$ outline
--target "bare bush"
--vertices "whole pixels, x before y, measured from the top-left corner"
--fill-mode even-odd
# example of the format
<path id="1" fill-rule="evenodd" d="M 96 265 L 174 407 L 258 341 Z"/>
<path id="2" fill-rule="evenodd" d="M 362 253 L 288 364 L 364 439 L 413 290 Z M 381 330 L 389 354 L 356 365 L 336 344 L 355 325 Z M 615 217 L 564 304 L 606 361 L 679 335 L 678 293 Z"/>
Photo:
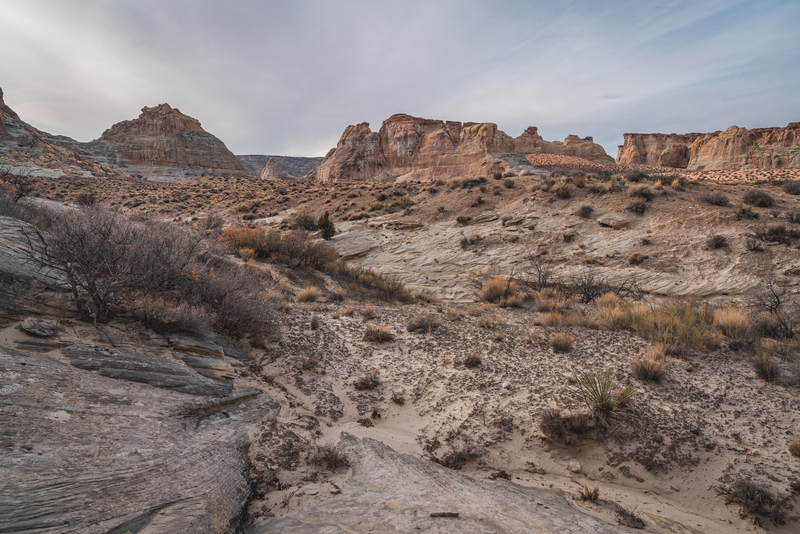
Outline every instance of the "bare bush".
<path id="1" fill-rule="evenodd" d="M 751 479 L 740 476 L 732 480 L 725 481 L 719 488 L 719 493 L 725 496 L 725 502 L 738 504 L 741 508 L 742 515 L 751 518 L 757 525 L 761 525 L 763 519 L 768 519 L 776 525 L 785 524 L 787 519 L 788 498 L 775 494 L 767 488 L 758 484 Z"/>
<path id="2" fill-rule="evenodd" d="M 753 206 L 766 208 L 774 206 L 775 202 L 773 197 L 765 191 L 757 189 L 746 192 L 743 196 L 743 200 L 745 203 Z"/>
<path id="3" fill-rule="evenodd" d="M 315 456 L 315 463 L 322 465 L 330 471 L 336 471 L 337 469 L 349 467 L 350 464 L 345 454 L 344 454 L 334 447 L 326 445 L 318 447 Z"/>
<path id="4" fill-rule="evenodd" d="M 724 193 L 718 192 L 712 192 L 700 196 L 699 199 L 702 201 L 712 205 L 721 206 L 725 207 L 730 205 L 730 201 L 728 197 Z"/>
<path id="5" fill-rule="evenodd" d="M 325 242 L 316 241 L 303 232 L 292 231 L 286 232 L 281 232 L 274 230 L 265 231 L 257 228 L 229 227 L 221 234 L 221 240 L 231 245 L 237 249 L 246 248 L 254 250 L 257 258 L 297 265 L 307 266 L 319 269 L 337 261 L 338 255 L 332 245 Z"/>
<path id="6" fill-rule="evenodd" d="M 782 187 L 783 191 L 789 194 L 794 195 L 800 195 L 800 181 L 791 181 L 784 183 Z"/>
<path id="7" fill-rule="evenodd" d="M 361 340 L 369 342 L 381 343 L 393 341 L 395 338 L 394 334 L 384 325 L 373 326 L 375 325 L 368 325 Z"/>
<path id="8" fill-rule="evenodd" d="M 372 390 L 376 388 L 380 385 L 380 381 L 376 369 L 361 376 L 353 382 L 353 386 L 355 389 L 360 391 L 365 390 Z"/>
<path id="9" fill-rule="evenodd" d="M 558 408 L 544 409 L 540 416 L 539 427 L 543 434 L 550 439 L 561 441 L 568 445 L 573 444 L 576 438 L 589 432 L 591 428 L 589 417 L 586 413 L 581 412 L 564 414 Z"/>
<path id="10" fill-rule="evenodd" d="M 430 334 L 441 326 L 441 322 L 437 316 L 421 314 L 413 318 L 407 327 L 407 332 L 418 333 L 426 333 Z"/>
<path id="11" fill-rule="evenodd" d="M 479 295 L 482 300 L 489 302 L 495 302 L 502 298 L 513 296 L 516 292 L 516 283 L 503 276 L 496 276 L 486 281 L 483 285 Z"/>
<path id="12" fill-rule="evenodd" d="M 727 238 L 721 235 L 710 235 L 706 240 L 706 247 L 711 250 L 723 248 L 727 245 Z"/>

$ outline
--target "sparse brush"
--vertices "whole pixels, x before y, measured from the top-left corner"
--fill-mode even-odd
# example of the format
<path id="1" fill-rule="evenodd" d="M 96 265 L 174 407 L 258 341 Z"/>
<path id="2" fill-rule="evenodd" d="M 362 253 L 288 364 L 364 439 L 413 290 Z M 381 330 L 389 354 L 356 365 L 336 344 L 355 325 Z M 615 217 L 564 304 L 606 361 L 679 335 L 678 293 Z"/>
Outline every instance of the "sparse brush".
<path id="1" fill-rule="evenodd" d="M 643 180 L 650 180 L 650 176 L 646 173 L 641 171 L 629 171 L 623 175 L 625 179 L 630 182 L 637 183 Z"/>
<path id="2" fill-rule="evenodd" d="M 699 196 L 700 200 L 707 203 L 712 205 L 721 206 L 725 207 L 730 205 L 730 201 L 728 197 L 723 193 L 719 192 L 713 192 Z"/>
<path id="3" fill-rule="evenodd" d="M 766 208 L 774 206 L 775 202 L 773 197 L 765 191 L 756 189 L 757 190 L 751 190 L 744 194 L 743 199 L 744 202 L 753 206 Z"/>
<path id="4" fill-rule="evenodd" d="M 469 307 L 468 312 L 469 315 L 475 317 L 479 317 L 492 308 L 487 304 L 477 304 Z"/>
<path id="5" fill-rule="evenodd" d="M 673 179 L 670 184 L 671 188 L 677 191 L 681 191 L 685 189 L 687 182 L 686 178 L 680 176 Z"/>
<path id="6" fill-rule="evenodd" d="M 634 513 L 634 511 L 629 510 L 615 503 L 615 513 L 617 516 L 617 522 L 621 525 L 636 529 L 643 529 L 646 525 L 643 519 Z"/>
<path id="7" fill-rule="evenodd" d="M 800 457 L 800 435 L 793 438 L 788 447 L 789 451 L 793 456 Z"/>
<path id="8" fill-rule="evenodd" d="M 666 373 L 667 366 L 666 353 L 666 349 L 661 343 L 648 347 L 643 357 L 638 357 L 633 360 L 632 365 L 632 374 L 637 378 L 643 381 L 648 381 L 659 382 Z"/>
<path id="9" fill-rule="evenodd" d="M 574 444 L 576 437 L 586 434 L 591 430 L 589 416 L 584 412 L 568 413 L 564 414 L 557 408 L 550 408 L 542 411 L 539 421 L 539 428 L 545 436 L 551 439 L 561 441 L 568 445 Z"/>
<path id="10" fill-rule="evenodd" d="M 727 245 L 727 238 L 721 235 L 710 235 L 706 240 L 706 247 L 711 250 L 723 248 Z"/>
<path id="11" fill-rule="evenodd" d="M 737 220 L 745 219 L 750 220 L 758 218 L 759 214 L 753 210 L 753 206 L 748 204 L 738 203 L 734 207 L 734 214 Z"/>
<path id="12" fill-rule="evenodd" d="M 593 486 L 590 488 L 587 480 L 585 478 L 581 489 L 579 493 L 581 500 L 596 503 L 599 498 L 599 485 L 596 481 Z"/>
<path id="13" fill-rule="evenodd" d="M 630 197 L 641 198 L 647 201 L 651 201 L 653 199 L 654 195 L 653 191 L 647 186 L 642 184 L 631 187 L 628 192 Z"/>
<path id="14" fill-rule="evenodd" d="M 791 195 L 800 195 L 800 181 L 790 181 L 785 183 L 784 183 L 782 187 L 783 191 Z"/>
<path id="15" fill-rule="evenodd" d="M 755 252 L 760 252 L 764 250 L 763 246 L 763 242 L 756 238 L 752 237 L 748 237 L 746 240 L 746 247 L 748 251 Z"/>
<path id="16" fill-rule="evenodd" d="M 475 368 L 481 366 L 481 358 L 477 355 L 469 355 L 463 362 L 465 367 L 470 368 Z"/>
<path id="17" fill-rule="evenodd" d="M 764 519 L 768 519 L 776 525 L 786 524 L 787 516 L 786 508 L 789 508 L 788 497 L 783 497 L 774 493 L 767 488 L 758 484 L 751 479 L 740 476 L 732 480 L 725 481 L 719 488 L 719 493 L 725 496 L 725 504 L 734 503 L 741 507 L 742 516 L 750 517 L 759 527 Z"/>
<path id="18" fill-rule="evenodd" d="M 712 352 L 718 350 L 721 346 L 723 335 L 721 331 L 714 329 L 710 329 L 705 332 L 703 338 L 703 344 L 706 350 Z"/>
<path id="19" fill-rule="evenodd" d="M 487 316 L 482 316 L 476 321 L 477 326 L 481 328 L 492 329 L 496 326 L 496 320 L 493 316 L 489 315 Z"/>
<path id="20" fill-rule="evenodd" d="M 751 320 L 750 316 L 744 311 L 734 308 L 720 308 L 713 311 L 713 324 L 722 331 L 725 336 L 734 341 L 740 343 L 744 342 L 748 337 L 750 332 Z"/>
<path id="21" fill-rule="evenodd" d="M 441 322 L 437 316 L 420 314 L 413 318 L 407 327 L 407 332 L 418 333 L 425 333 L 429 334 L 433 332 L 441 326 Z"/>
<path id="22" fill-rule="evenodd" d="M 551 288 L 544 288 L 534 293 L 533 296 L 537 310 L 541 312 L 558 312 L 563 311 L 566 306 L 566 300 L 563 294 Z"/>
<path id="23" fill-rule="evenodd" d="M 324 445 L 317 448 L 314 459 L 314 462 L 318 465 L 322 465 L 330 471 L 334 471 L 340 468 L 345 468 L 351 466 L 345 454 L 341 452 L 333 446 Z"/>
<path id="24" fill-rule="evenodd" d="M 498 300 L 499 307 L 504 308 L 520 308 L 523 306 L 524 300 L 521 296 L 517 295 L 510 295 L 512 296 L 502 297 Z"/>
<path id="25" fill-rule="evenodd" d="M 775 382 L 780 376 L 780 369 L 773 357 L 772 352 L 761 347 L 759 347 L 756 354 L 751 361 L 751 362 L 756 373 L 760 378 L 768 382 Z"/>
<path id="26" fill-rule="evenodd" d="M 569 187 L 565 181 L 560 181 L 555 185 L 551 188 L 551 192 L 553 192 L 557 198 L 562 199 L 568 199 L 572 197 L 572 193 Z"/>
<path id="27" fill-rule="evenodd" d="M 379 343 L 390 342 L 394 340 L 395 338 L 394 334 L 384 325 L 368 325 L 362 338 L 363 341 Z"/>
<path id="28" fill-rule="evenodd" d="M 378 313 L 375 307 L 371 305 L 368 305 L 361 308 L 359 312 L 361 316 L 364 321 L 374 320 L 378 317 Z"/>
<path id="29" fill-rule="evenodd" d="M 354 381 L 353 386 L 356 390 L 362 391 L 365 390 L 372 390 L 376 388 L 380 385 L 380 381 L 376 369 L 368 373 L 364 374 Z"/>
<path id="30" fill-rule="evenodd" d="M 322 296 L 322 292 L 316 287 L 308 283 L 305 288 L 299 291 L 296 296 L 299 302 L 314 302 Z"/>
<path id="31" fill-rule="evenodd" d="M 562 332 L 560 332 L 553 335 L 550 340 L 550 344 L 553 349 L 556 353 L 567 353 L 573 350 L 574 341 L 574 337 L 572 335 Z"/>
<path id="32" fill-rule="evenodd" d="M 576 212 L 576 213 L 579 217 L 586 218 L 590 216 L 594 211 L 594 207 L 587 205 L 582 205 Z"/>
<path id="33" fill-rule="evenodd" d="M 450 450 L 439 458 L 434 457 L 430 458 L 435 462 L 443 466 L 453 470 L 461 470 L 465 464 L 481 456 L 482 452 L 479 448 L 473 445 L 470 440 L 465 439 L 459 443 L 454 443 L 450 445 Z"/>
<path id="34" fill-rule="evenodd" d="M 638 215 L 643 215 L 647 211 L 648 207 L 646 201 L 642 200 L 638 200 L 628 205 L 626 209 Z"/>
<path id="35" fill-rule="evenodd" d="M 503 276 L 496 276 L 486 281 L 481 288 L 479 296 L 482 300 L 489 302 L 495 302 L 502 298 L 515 295 L 517 288 L 516 283 Z"/>
<path id="36" fill-rule="evenodd" d="M 639 265 L 643 263 L 648 257 L 647 255 L 639 254 L 640 253 L 636 253 L 630 256 L 628 261 L 630 265 L 638 266 Z"/>
<path id="37" fill-rule="evenodd" d="M 445 317 L 448 321 L 452 322 L 457 321 L 462 318 L 462 313 L 458 310 L 454 308 L 447 308 L 445 312 Z"/>
<path id="38" fill-rule="evenodd" d="M 635 391 L 632 385 L 618 386 L 614 377 L 609 370 L 594 372 L 582 372 L 577 379 L 576 390 L 577 397 L 586 405 L 593 420 L 596 431 L 600 434 L 604 433 L 610 426 L 615 415 L 633 399 Z"/>

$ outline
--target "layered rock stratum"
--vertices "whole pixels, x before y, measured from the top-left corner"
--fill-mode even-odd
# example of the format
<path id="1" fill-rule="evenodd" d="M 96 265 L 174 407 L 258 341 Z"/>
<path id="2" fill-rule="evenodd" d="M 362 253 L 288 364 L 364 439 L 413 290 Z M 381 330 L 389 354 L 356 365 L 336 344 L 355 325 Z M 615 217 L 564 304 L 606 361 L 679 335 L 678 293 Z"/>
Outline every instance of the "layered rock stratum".
<path id="1" fill-rule="evenodd" d="M 295 177 L 301 177 L 306 175 L 321 164 L 323 157 L 302 157 L 290 156 L 268 155 L 237 155 L 238 159 L 242 162 L 252 176 L 257 177 L 261 176 L 269 160 L 275 161 L 278 166 L 289 175 Z"/>
<path id="2" fill-rule="evenodd" d="M 484 176 L 498 173 L 510 173 L 516 175 L 540 173 L 524 158 L 528 154 L 543 153 L 562 154 L 613 163 L 613 159 L 606 155 L 602 147 L 594 143 L 591 137 L 568 136 L 564 142 L 547 142 L 538 133 L 537 127 L 530 127 L 516 139 L 505 134 L 493 123 L 466 123 L 419 118 L 397 113 L 383 122 L 378 132 L 373 132 L 367 123 L 348 126 L 334 149 L 328 153 L 320 166 L 309 174 L 311 178 L 321 181 L 357 181 L 390 178 L 414 179 L 421 178 L 447 178 L 457 176 Z"/>
<path id="3" fill-rule="evenodd" d="M 228 174 L 243 174 L 248 171 L 235 155 L 227 149 L 223 142 L 203 129 L 199 121 L 166 104 L 156 106 L 142 108 L 142 112 L 137 119 L 119 122 L 103 133 L 100 138 L 87 144 L 92 148 L 112 161 L 119 164 L 161 167 L 181 167 Z"/>
<path id="4" fill-rule="evenodd" d="M 727 130 L 712 133 L 666 134 L 646 134 L 624 133 L 624 144 L 619 147 L 617 164 L 643 164 L 686 169 L 692 171 L 715 170 L 733 170 L 746 168 L 767 169 L 800 168 L 800 122 L 793 122 L 784 128 L 778 127 L 749 129 L 731 125 Z"/>

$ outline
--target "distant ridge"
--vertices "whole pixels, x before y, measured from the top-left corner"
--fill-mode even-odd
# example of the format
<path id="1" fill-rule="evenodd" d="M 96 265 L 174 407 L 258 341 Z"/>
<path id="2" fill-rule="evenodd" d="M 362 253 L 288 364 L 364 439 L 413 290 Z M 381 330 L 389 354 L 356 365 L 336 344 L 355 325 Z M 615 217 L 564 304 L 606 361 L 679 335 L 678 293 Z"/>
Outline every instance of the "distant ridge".
<path id="1" fill-rule="evenodd" d="M 322 157 L 299 157 L 268 155 L 237 155 L 237 157 L 252 176 L 260 177 L 269 160 L 272 159 L 288 174 L 295 177 L 302 177 L 320 165 L 323 159 Z"/>

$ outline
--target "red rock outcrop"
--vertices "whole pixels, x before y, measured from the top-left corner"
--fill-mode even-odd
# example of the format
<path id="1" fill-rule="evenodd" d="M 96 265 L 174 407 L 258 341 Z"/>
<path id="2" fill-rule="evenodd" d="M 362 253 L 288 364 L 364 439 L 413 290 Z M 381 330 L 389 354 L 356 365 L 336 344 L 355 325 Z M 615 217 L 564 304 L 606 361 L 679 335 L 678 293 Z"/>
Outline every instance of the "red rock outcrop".
<path id="1" fill-rule="evenodd" d="M 444 178 L 456 176 L 484 176 L 498 172 L 531 173 L 537 172 L 523 156 L 533 153 L 554 153 L 601 160 L 613 164 L 613 159 L 606 155 L 602 147 L 592 142 L 592 137 L 582 138 L 570 135 L 563 143 L 543 141 L 535 127 L 530 127 L 519 137 L 515 139 L 500 131 L 494 123 L 465 123 L 425 119 L 397 113 L 385 121 L 378 132 L 373 132 L 367 123 L 347 127 L 335 148 L 328 153 L 320 166 L 308 175 L 320 181 L 355 181 L 375 179 L 388 174 L 405 179 L 418 178 Z"/>
<path id="2" fill-rule="evenodd" d="M 246 169 L 234 154 L 227 149 L 223 142 L 202 128 L 199 121 L 166 104 L 162 104 L 154 107 L 144 107 L 140 116 L 136 119 L 117 123 L 103 133 L 99 139 L 88 143 L 89 148 L 98 151 L 115 163 L 155 167 L 188 167 L 193 169 L 228 174 L 246 174 Z"/>
<path id="3" fill-rule="evenodd" d="M 770 169 L 777 168 L 800 168 L 800 122 L 794 122 L 783 128 L 778 127 L 749 129 L 732 126 L 726 130 L 707 134 L 695 133 L 682 135 L 672 134 L 624 134 L 624 144 L 619 147 L 617 164 L 641 164 L 680 168 L 691 170 L 732 170 L 746 168 Z"/>

